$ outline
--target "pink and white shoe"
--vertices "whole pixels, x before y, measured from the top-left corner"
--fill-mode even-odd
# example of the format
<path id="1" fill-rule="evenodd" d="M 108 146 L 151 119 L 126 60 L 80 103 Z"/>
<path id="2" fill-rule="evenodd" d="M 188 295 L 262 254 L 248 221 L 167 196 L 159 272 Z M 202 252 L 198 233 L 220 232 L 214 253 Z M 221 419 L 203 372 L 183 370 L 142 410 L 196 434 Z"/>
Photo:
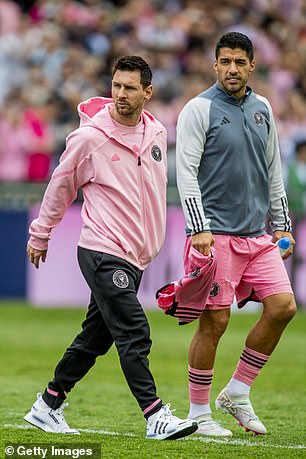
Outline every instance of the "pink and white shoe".
<path id="1" fill-rule="evenodd" d="M 236 396 L 231 395 L 226 387 L 219 394 L 215 403 L 217 409 L 221 409 L 223 413 L 230 414 L 238 421 L 239 425 L 245 427 L 246 432 L 250 431 L 256 434 L 265 435 L 267 432 L 266 428 L 255 413 L 251 403 L 248 397 Z"/>

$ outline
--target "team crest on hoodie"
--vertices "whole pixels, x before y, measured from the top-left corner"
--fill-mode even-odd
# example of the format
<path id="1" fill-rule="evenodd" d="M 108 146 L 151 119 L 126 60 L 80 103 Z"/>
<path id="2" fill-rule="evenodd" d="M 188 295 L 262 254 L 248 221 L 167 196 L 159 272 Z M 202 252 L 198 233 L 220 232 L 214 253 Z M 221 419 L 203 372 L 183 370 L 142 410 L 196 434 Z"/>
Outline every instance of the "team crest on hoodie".
<path id="1" fill-rule="evenodd" d="M 151 150 L 151 154 L 154 160 L 158 162 L 160 162 L 162 159 L 162 153 L 160 147 L 157 145 L 153 145 L 152 149 Z"/>

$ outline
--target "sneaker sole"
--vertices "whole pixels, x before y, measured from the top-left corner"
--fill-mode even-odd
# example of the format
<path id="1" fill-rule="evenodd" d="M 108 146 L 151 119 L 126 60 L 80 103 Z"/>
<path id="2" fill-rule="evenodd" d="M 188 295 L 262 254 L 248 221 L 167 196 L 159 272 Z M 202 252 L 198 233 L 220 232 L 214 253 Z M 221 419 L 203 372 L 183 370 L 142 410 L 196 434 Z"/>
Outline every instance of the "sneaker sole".
<path id="1" fill-rule="evenodd" d="M 198 424 L 196 423 L 194 423 L 189 426 L 186 427 L 179 431 L 177 431 L 173 434 L 169 436 L 164 438 L 164 440 L 175 440 L 183 437 L 188 436 L 194 433 L 198 428 Z"/>
<path id="2" fill-rule="evenodd" d="M 229 431 L 231 433 L 224 434 L 208 433 L 200 428 L 195 432 L 196 435 L 200 435 L 208 437 L 225 438 L 229 438 L 233 436 L 233 433 Z"/>
<path id="3" fill-rule="evenodd" d="M 174 433 L 170 434 L 153 434 L 148 436 L 147 434 L 146 438 L 148 439 L 157 440 L 175 440 L 192 434 L 198 429 L 198 425 L 195 422 L 190 425 L 183 427 L 180 431 L 176 430 Z"/>
<path id="4" fill-rule="evenodd" d="M 61 434 L 68 435 L 66 434 L 73 435 L 79 435 L 81 434 L 77 431 L 73 432 L 55 432 L 46 424 L 42 422 L 37 418 L 33 416 L 31 412 L 29 412 L 23 419 L 29 423 L 30 424 L 44 431 L 50 433 Z"/>
<path id="5" fill-rule="evenodd" d="M 29 412 L 23 419 L 32 425 L 46 432 L 52 432 L 48 425 L 43 423 L 33 416 L 31 412 Z"/>
<path id="6" fill-rule="evenodd" d="M 245 426 L 241 423 L 241 421 L 236 418 L 235 418 L 237 421 L 239 425 L 239 426 L 244 428 L 246 432 L 251 432 L 255 434 L 256 435 L 266 435 L 266 431 L 265 433 L 263 432 L 259 432 L 251 429 Z"/>

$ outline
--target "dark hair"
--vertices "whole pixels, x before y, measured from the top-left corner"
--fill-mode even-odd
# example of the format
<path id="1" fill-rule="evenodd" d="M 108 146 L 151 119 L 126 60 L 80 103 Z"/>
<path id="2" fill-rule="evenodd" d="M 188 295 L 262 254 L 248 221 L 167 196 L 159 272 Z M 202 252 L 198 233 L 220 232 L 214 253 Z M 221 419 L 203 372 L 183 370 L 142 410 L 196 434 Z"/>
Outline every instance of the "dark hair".
<path id="1" fill-rule="evenodd" d="M 112 72 L 112 78 L 117 70 L 134 72 L 132 71 L 139 71 L 140 75 L 140 81 L 144 89 L 145 88 L 151 85 L 152 78 L 152 72 L 148 64 L 142 57 L 138 56 L 123 56 L 115 63 Z"/>
<path id="2" fill-rule="evenodd" d="M 246 51 L 248 57 L 251 62 L 254 58 L 254 54 L 253 45 L 250 39 L 245 35 L 241 33 L 237 32 L 230 32 L 223 35 L 218 41 L 216 45 L 215 54 L 217 60 L 219 55 L 221 48 L 228 48 L 232 49 L 239 48 Z"/>
<path id="3" fill-rule="evenodd" d="M 304 139 L 297 141 L 295 147 L 296 151 L 296 153 L 300 153 L 302 149 L 306 147 L 306 139 Z"/>

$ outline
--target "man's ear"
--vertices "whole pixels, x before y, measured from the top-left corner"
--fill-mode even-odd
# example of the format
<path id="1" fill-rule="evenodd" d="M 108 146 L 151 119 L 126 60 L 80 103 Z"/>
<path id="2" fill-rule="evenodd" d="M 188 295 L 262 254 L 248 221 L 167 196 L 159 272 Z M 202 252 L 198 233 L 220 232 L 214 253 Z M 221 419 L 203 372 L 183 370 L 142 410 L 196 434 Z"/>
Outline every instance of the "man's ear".
<path id="1" fill-rule="evenodd" d="M 214 62 L 213 67 L 216 73 L 217 73 L 217 60 L 214 60 Z"/>
<path id="2" fill-rule="evenodd" d="M 145 100 L 149 100 L 152 96 L 153 90 L 152 85 L 149 85 L 145 90 Z"/>
<path id="3" fill-rule="evenodd" d="M 255 61 L 253 58 L 250 63 L 250 71 L 248 72 L 252 73 L 255 69 Z"/>

